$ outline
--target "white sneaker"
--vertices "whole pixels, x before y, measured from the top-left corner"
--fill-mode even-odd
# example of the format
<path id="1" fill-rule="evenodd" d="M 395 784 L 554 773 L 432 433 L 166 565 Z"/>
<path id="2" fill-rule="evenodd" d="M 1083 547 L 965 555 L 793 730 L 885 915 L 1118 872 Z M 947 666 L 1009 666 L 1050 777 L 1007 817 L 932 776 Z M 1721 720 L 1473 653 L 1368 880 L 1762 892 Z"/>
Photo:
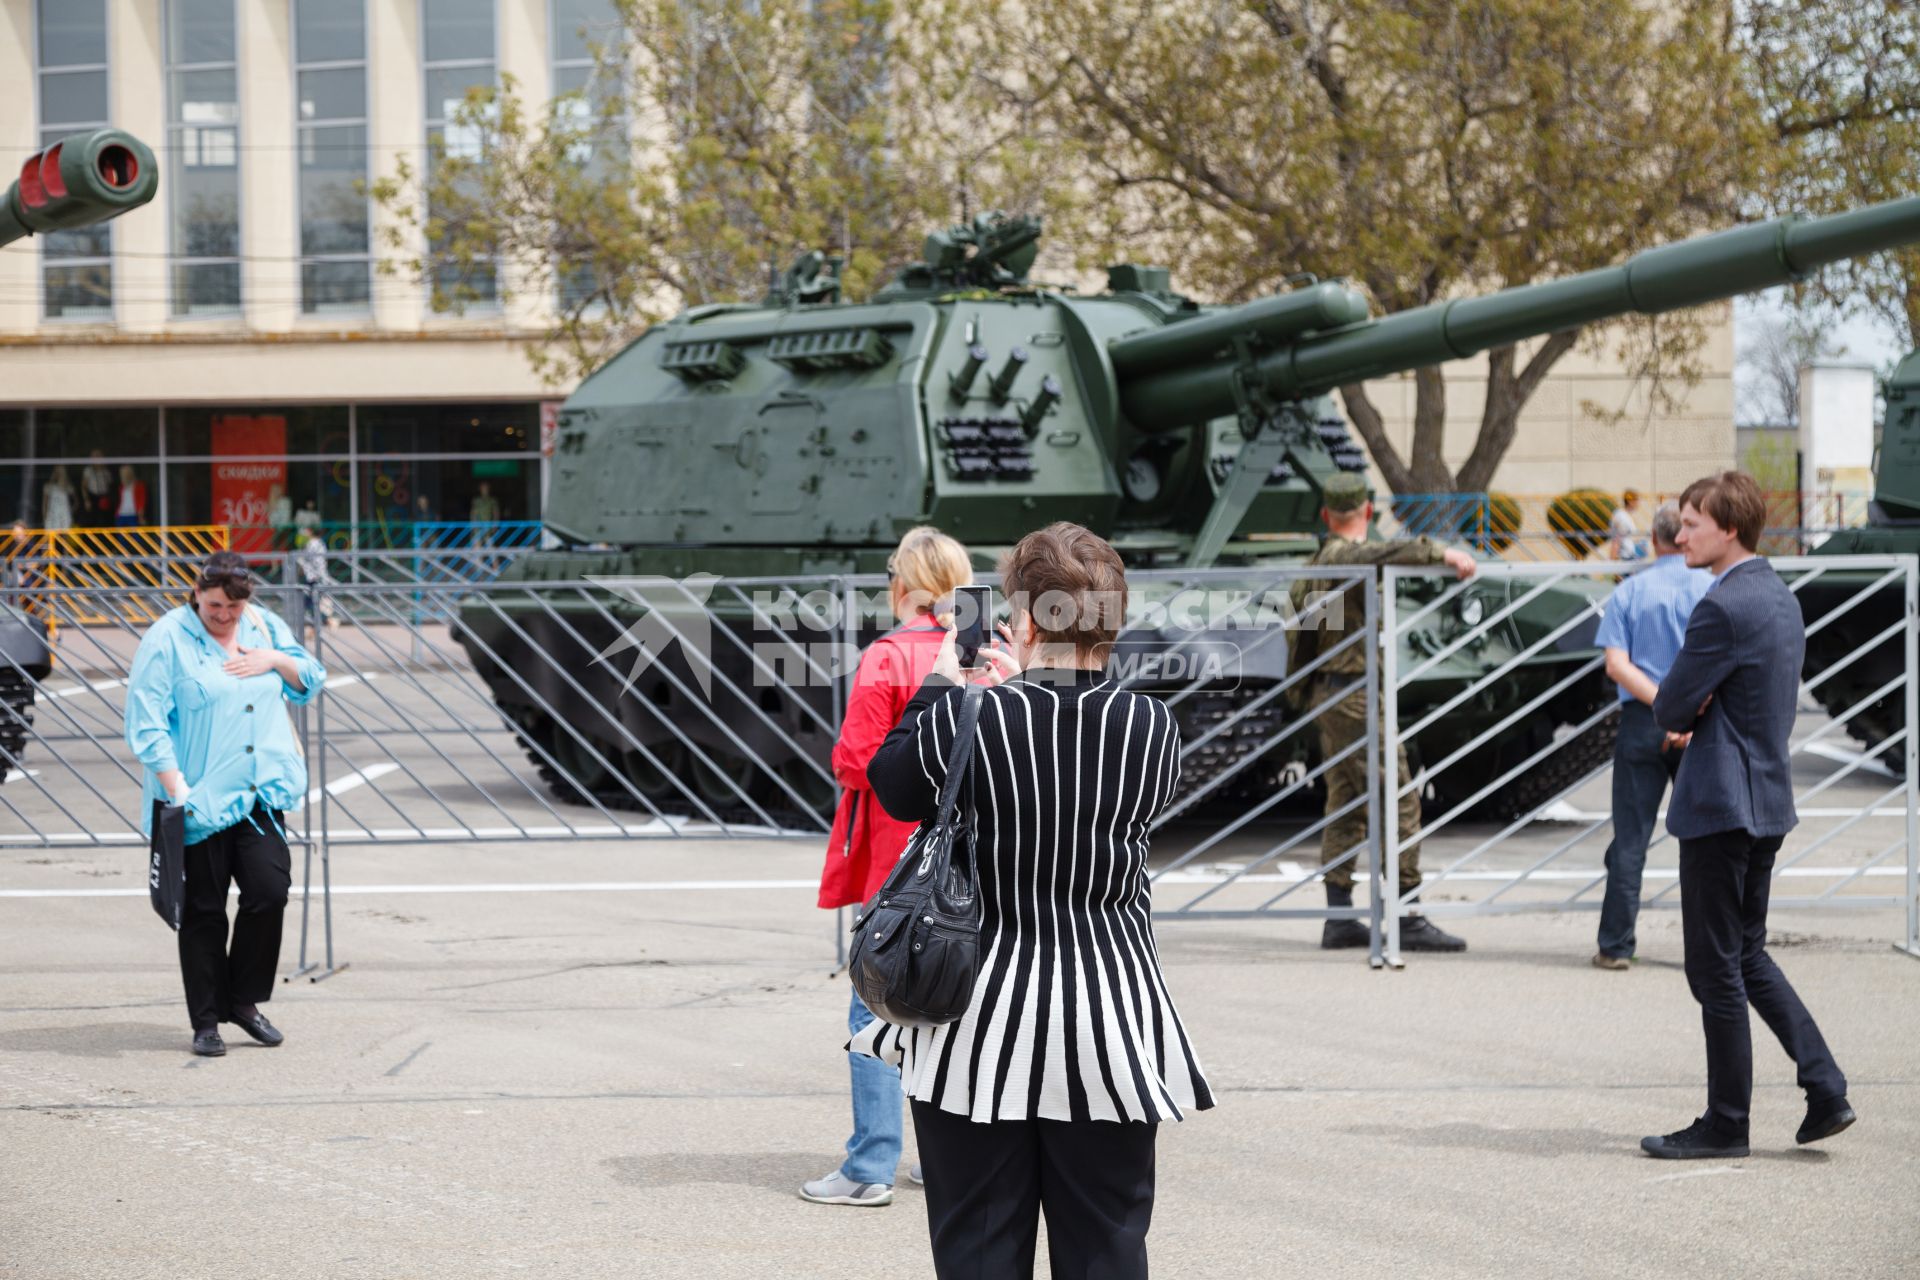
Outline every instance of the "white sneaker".
<path id="1" fill-rule="evenodd" d="M 908 1176 L 910 1181 L 916 1185 L 925 1186 L 925 1181 L 921 1164 L 917 1162 L 910 1166 Z"/>
<path id="2" fill-rule="evenodd" d="M 864 1207 L 878 1207 L 891 1204 L 895 1192 L 890 1185 L 858 1183 L 848 1178 L 838 1169 L 819 1179 L 803 1183 L 798 1194 L 804 1200 L 819 1204 Z"/>

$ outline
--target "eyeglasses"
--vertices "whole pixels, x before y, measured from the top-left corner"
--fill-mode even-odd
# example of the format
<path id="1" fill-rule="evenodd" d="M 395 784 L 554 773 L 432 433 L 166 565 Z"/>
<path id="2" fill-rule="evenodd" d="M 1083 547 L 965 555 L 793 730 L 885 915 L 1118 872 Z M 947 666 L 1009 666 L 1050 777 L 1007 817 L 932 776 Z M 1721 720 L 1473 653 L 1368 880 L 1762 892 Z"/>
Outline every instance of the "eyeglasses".
<path id="1" fill-rule="evenodd" d="M 195 584 L 198 591 L 221 590 L 232 600 L 238 601 L 248 599 L 252 592 L 251 574 L 244 570 L 201 575 Z"/>

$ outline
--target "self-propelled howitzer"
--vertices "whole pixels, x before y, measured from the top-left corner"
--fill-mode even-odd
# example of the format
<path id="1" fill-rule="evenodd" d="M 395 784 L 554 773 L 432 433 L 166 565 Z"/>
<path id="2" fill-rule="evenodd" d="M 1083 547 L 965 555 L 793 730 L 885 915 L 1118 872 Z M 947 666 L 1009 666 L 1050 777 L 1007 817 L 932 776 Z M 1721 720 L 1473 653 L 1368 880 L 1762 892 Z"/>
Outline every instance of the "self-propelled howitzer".
<path id="1" fill-rule="evenodd" d="M 1318 282 L 1232 308 L 1205 307 L 1173 291 L 1165 268 L 1113 266 L 1104 293 L 1086 295 L 1030 282 L 1040 223 L 991 214 L 928 237 L 925 255 L 865 303 L 842 302 L 835 261 L 810 253 L 758 302 L 697 307 L 643 335 L 582 384 L 563 406 L 547 504 L 548 526 L 579 549 L 521 558 L 507 576 L 564 581 L 588 574 L 781 578 L 881 572 L 902 530 L 931 523 L 965 541 L 983 568 L 1027 531 L 1068 519 L 1106 535 L 1132 567 L 1262 566 L 1310 551 L 1325 477 L 1367 467 L 1330 394 L 1336 387 L 1623 315 L 1688 307 L 1791 280 L 1830 261 L 1920 239 L 1920 201 L 1904 201 L 1829 218 L 1777 220 L 1646 252 L 1615 268 L 1373 319 L 1362 296 L 1340 282 Z M 670 689 L 631 688 L 606 664 L 545 693 L 557 719 L 504 670 L 527 644 L 551 653 L 618 640 L 576 619 L 572 638 L 532 611 L 507 626 L 494 609 L 472 609 L 470 651 L 503 707 L 528 730 L 548 778 L 562 796 L 628 804 L 633 788 L 678 807 L 689 785 L 720 806 L 752 791 L 776 799 L 825 777 L 831 714 L 764 707 L 672 720 Z M 1441 718 L 1413 746 L 1438 756 L 1466 744 L 1513 708 L 1538 698 L 1537 737 L 1589 718 L 1615 695 L 1602 677 L 1562 680 L 1590 657 L 1599 583 L 1536 592 L 1506 625 L 1432 665 L 1400 697 L 1410 719 L 1578 614 L 1588 618 L 1515 666 L 1493 691 Z M 1183 764 L 1189 784 L 1228 774 L 1260 787 L 1277 706 L 1266 707 Z M 1178 700 L 1189 742 L 1285 674 L 1284 646 L 1267 645 L 1236 686 Z M 1557 753 L 1551 773 L 1579 772 L 1610 749 L 1610 723 Z M 1448 771 L 1486 779 L 1542 743 L 1490 742 L 1484 767 Z M 1491 583 L 1431 627 L 1459 631 L 1470 608 L 1504 604 L 1504 587 Z M 647 753 L 591 729 L 613 707 Z M 746 644 L 715 646 L 715 664 L 750 661 Z M 690 739 L 719 769 L 677 763 Z"/>

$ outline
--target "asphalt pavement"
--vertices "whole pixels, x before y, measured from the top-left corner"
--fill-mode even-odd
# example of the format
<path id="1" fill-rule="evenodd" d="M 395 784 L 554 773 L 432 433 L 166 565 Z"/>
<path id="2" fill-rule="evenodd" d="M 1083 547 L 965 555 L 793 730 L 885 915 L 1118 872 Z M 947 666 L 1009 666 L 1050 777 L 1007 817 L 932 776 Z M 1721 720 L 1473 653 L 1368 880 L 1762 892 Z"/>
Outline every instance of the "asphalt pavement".
<path id="1" fill-rule="evenodd" d="M 284 983 L 267 1009 L 288 1039 L 269 1051 L 230 1028 L 226 1058 L 192 1058 L 171 938 L 145 905 L 137 849 L 90 847 L 0 851 L 0 1277 L 462 1277 L 504 1275 L 764 1277 L 930 1276 L 922 1193 L 904 1181 L 887 1209 L 824 1208 L 797 1199 L 798 1182 L 835 1167 L 847 1130 L 844 979 L 832 971 L 831 917 L 811 905 L 821 852 L 813 843 L 745 840 L 341 847 L 334 858 L 336 975 Z M 1221 1105 L 1162 1131 L 1152 1258 L 1159 1277 L 1912 1277 L 1920 1266 L 1920 963 L 1892 949 L 1905 923 L 1895 908 L 1777 912 L 1776 949 L 1848 1071 L 1861 1123 L 1816 1149 L 1793 1145 L 1802 1106 L 1788 1062 L 1757 1023 L 1753 1156 L 1742 1161 L 1654 1162 L 1638 1153 L 1639 1136 L 1680 1127 L 1702 1106 L 1705 1072 L 1696 1010 L 1685 988 L 1677 913 L 1648 912 L 1631 972 L 1591 970 L 1593 914 L 1564 912 L 1457 920 L 1471 951 L 1374 972 L 1356 954 L 1319 952 L 1316 923 L 1297 920 L 1162 920 L 1158 949 Z M 298 904 L 288 915 L 287 969 L 299 950 Z"/>

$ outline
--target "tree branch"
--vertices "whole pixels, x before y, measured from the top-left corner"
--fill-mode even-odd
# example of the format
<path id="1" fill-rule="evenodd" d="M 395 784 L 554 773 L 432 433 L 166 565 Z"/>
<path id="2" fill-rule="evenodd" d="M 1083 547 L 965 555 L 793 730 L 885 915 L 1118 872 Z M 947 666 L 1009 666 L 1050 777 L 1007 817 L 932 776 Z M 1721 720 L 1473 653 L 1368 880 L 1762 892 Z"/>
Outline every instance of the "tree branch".
<path id="1" fill-rule="evenodd" d="M 1386 434 L 1382 416 L 1367 394 L 1364 383 L 1352 383 L 1339 387 L 1350 421 L 1363 440 L 1371 458 L 1395 493 L 1414 492 L 1411 472 Z"/>

